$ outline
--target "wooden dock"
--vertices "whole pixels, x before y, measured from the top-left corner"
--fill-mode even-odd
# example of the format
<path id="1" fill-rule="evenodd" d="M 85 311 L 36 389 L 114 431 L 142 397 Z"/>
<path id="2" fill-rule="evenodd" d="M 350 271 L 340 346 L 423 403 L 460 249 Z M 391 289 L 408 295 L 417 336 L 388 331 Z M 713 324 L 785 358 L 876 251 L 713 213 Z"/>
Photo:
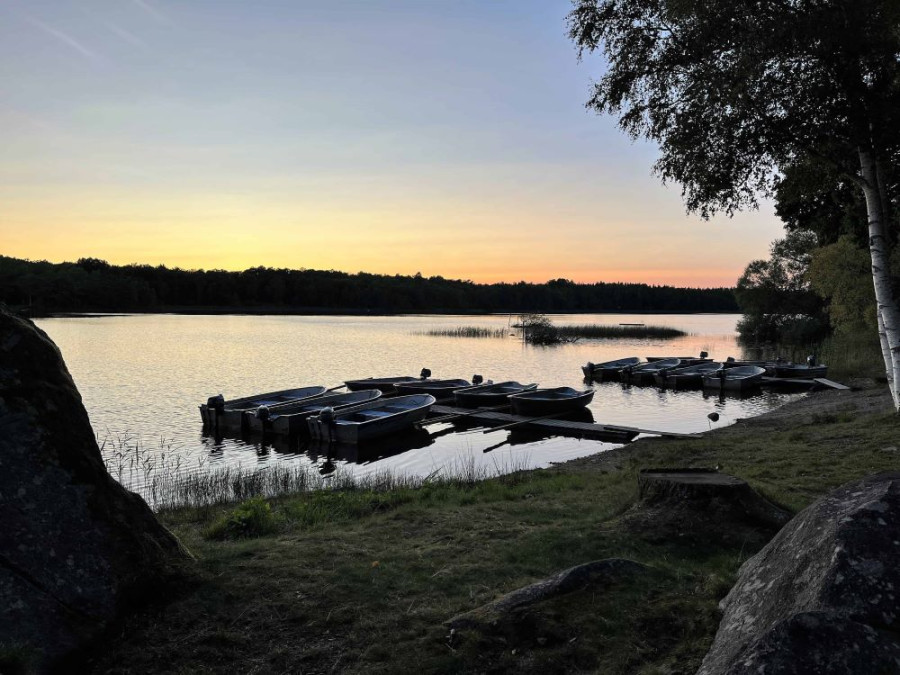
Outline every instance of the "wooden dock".
<path id="1" fill-rule="evenodd" d="M 456 420 L 463 421 L 471 421 L 487 427 L 512 425 L 517 428 L 557 435 L 572 436 L 581 438 L 611 442 L 628 442 L 640 433 L 681 438 L 700 438 L 699 434 L 672 432 L 624 426 L 582 422 L 560 419 L 535 418 L 490 410 L 473 410 L 444 405 L 434 405 L 431 410 L 432 415 L 438 416 L 424 421 L 425 425 Z"/>

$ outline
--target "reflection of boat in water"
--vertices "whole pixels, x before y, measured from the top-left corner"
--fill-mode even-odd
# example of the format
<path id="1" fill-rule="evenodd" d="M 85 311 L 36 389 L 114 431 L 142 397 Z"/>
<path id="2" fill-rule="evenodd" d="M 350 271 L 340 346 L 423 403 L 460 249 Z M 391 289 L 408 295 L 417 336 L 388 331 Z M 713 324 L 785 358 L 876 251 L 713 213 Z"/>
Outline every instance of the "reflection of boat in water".
<path id="1" fill-rule="evenodd" d="M 524 426 L 509 429 L 505 440 L 485 448 L 482 452 L 489 452 L 500 447 L 507 446 L 525 445 L 549 439 L 562 437 L 581 438 L 582 436 L 576 428 L 568 432 L 563 428 L 555 428 L 551 430 L 538 430 Z M 635 431 L 617 430 L 613 427 L 605 434 L 592 433 L 591 439 L 597 441 L 621 444 L 631 442 L 639 433 Z M 593 424 L 595 420 L 593 413 L 590 409 L 584 408 L 553 419 Z"/>
<path id="2" fill-rule="evenodd" d="M 321 458 L 327 462 L 331 462 L 363 464 L 385 459 L 411 451 L 428 447 L 433 444 L 436 438 L 447 433 L 446 431 L 433 434 L 424 429 L 414 428 L 394 436 L 351 444 L 343 443 L 331 443 L 321 440 L 312 440 L 305 444 L 304 451 L 315 463 Z"/>

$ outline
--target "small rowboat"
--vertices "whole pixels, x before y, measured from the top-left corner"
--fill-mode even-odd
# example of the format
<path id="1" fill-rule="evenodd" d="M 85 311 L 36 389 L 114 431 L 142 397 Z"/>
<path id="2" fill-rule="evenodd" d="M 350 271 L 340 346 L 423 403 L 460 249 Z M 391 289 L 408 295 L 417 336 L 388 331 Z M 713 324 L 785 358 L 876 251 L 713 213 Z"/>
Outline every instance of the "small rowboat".
<path id="1" fill-rule="evenodd" d="M 263 405 L 269 406 L 311 398 L 323 394 L 327 389 L 323 386 L 312 386 L 265 393 L 231 400 L 227 401 L 221 394 L 208 399 L 207 403 L 199 406 L 202 420 L 205 426 L 214 427 L 214 426 L 240 428 L 243 420 L 243 413 L 248 410 L 252 411 Z"/>
<path id="2" fill-rule="evenodd" d="M 628 357 L 620 359 L 596 364 L 589 362 L 581 368 L 585 378 L 590 379 L 592 378 L 600 380 L 615 377 L 623 368 L 640 364 L 640 357 Z"/>
<path id="3" fill-rule="evenodd" d="M 662 369 L 655 375 L 654 379 L 657 385 L 665 387 L 677 388 L 696 387 L 702 386 L 702 378 L 704 374 L 709 374 L 724 367 L 722 363 L 709 361 L 684 367 L 680 367 L 673 369 Z"/>
<path id="4" fill-rule="evenodd" d="M 638 384 L 645 384 L 653 382 L 654 378 L 661 370 L 668 369 L 674 369 L 682 366 L 691 365 L 683 363 L 679 358 L 672 358 L 662 359 L 624 368 L 619 372 L 619 379 L 624 382 L 630 382 Z"/>
<path id="5" fill-rule="evenodd" d="M 494 384 L 487 384 L 454 391 L 453 395 L 457 406 L 469 408 L 488 407 L 497 406 L 507 403 L 510 395 L 534 390 L 538 387 L 536 383 L 524 385 L 514 381 L 508 381 Z"/>
<path id="6" fill-rule="evenodd" d="M 328 394 L 309 399 L 271 406 L 261 406 L 254 411 L 245 411 L 245 427 L 254 432 L 266 432 L 284 435 L 308 432 L 307 418 L 318 414 L 327 407 L 337 410 L 368 402 L 381 397 L 382 393 L 379 389 L 370 389 L 350 392 Z"/>
<path id="7" fill-rule="evenodd" d="M 375 400 L 370 402 L 336 411 L 325 409 L 316 416 L 307 418 L 309 432 L 313 439 L 320 439 L 332 442 L 353 444 L 398 433 L 411 428 L 417 423 L 425 419 L 436 399 L 430 394 L 417 394 Z"/>
<path id="8" fill-rule="evenodd" d="M 368 378 L 344 381 L 349 391 L 359 391 L 369 389 L 377 389 L 386 394 L 392 394 L 396 393 L 396 386 L 398 383 L 419 381 L 423 379 L 411 376 L 394 376 L 396 377 Z"/>
<path id="9" fill-rule="evenodd" d="M 473 383 L 464 379 L 427 379 L 410 382 L 397 383 L 396 388 L 400 394 L 429 394 L 438 399 L 452 398 L 454 391 L 472 387 Z"/>
<path id="10" fill-rule="evenodd" d="M 762 379 L 766 372 L 765 368 L 758 366 L 738 366 L 731 368 L 723 368 L 703 376 L 703 387 L 708 388 L 715 388 L 728 391 L 742 391 L 760 386 Z"/>
<path id="11" fill-rule="evenodd" d="M 531 391 L 510 395 L 509 399 L 514 413 L 518 415 L 536 416 L 560 414 L 581 409 L 587 406 L 591 401 L 595 393 L 594 389 L 578 390 L 568 387 L 557 387 L 559 388 L 536 389 Z"/>
<path id="12" fill-rule="evenodd" d="M 805 365 L 789 363 L 782 363 L 772 366 L 772 370 L 775 377 L 782 378 L 801 378 L 808 379 L 821 378 L 827 375 L 827 365 Z"/>

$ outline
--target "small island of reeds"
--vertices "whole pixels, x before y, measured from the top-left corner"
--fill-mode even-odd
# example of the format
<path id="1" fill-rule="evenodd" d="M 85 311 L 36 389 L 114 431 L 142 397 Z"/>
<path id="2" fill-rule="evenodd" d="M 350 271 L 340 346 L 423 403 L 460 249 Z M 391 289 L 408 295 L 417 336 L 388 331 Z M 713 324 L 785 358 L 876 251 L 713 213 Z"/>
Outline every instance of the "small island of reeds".
<path id="1" fill-rule="evenodd" d="M 603 324 L 553 325 L 550 319 L 544 315 L 525 315 L 515 324 L 509 328 L 499 328 L 468 326 L 461 326 L 428 330 L 414 333 L 418 335 L 437 337 L 480 338 L 503 338 L 511 336 L 518 337 L 531 344 L 554 344 L 572 342 L 581 339 L 670 339 L 685 336 L 685 332 L 671 327 L 636 324 L 613 325 Z"/>

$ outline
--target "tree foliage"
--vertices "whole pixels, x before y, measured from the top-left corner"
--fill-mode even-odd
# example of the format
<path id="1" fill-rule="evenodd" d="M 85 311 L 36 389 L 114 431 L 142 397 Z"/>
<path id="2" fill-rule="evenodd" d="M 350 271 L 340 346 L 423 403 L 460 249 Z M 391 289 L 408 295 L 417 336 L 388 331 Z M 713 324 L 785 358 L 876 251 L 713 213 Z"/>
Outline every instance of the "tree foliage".
<path id="1" fill-rule="evenodd" d="M 827 329 L 822 298 L 812 290 L 809 277 L 809 265 L 817 243 L 817 236 L 810 231 L 794 230 L 783 239 L 772 242 L 770 259 L 751 261 L 739 279 L 735 293 L 744 316 L 737 329 L 743 338 L 754 341 L 806 343 L 821 338 Z"/>
<path id="2" fill-rule="evenodd" d="M 617 283 L 578 284 L 558 279 L 544 284 L 520 283 L 477 284 L 473 282 L 421 276 L 350 274 L 336 271 L 275 269 L 257 266 L 240 272 L 171 269 L 163 266 L 134 265 L 116 266 L 91 258 L 72 263 L 33 262 L 0 256 L 0 302 L 41 311 L 73 311 L 248 310 L 282 312 L 516 312 L 737 312 L 732 289 L 697 289 Z"/>
<path id="3" fill-rule="evenodd" d="M 858 146 L 875 144 L 893 158 L 898 153 L 892 139 L 900 109 L 898 56 L 900 5 L 895 0 L 577 0 L 569 19 L 570 36 L 581 52 L 602 50 L 609 67 L 597 83 L 587 106 L 617 116 L 622 129 L 634 137 L 644 137 L 657 142 L 662 153 L 655 167 L 662 178 L 680 183 L 687 208 L 704 216 L 757 205 L 758 196 L 774 194 L 779 169 L 815 158 L 852 179 L 859 173 Z"/>
<path id="4" fill-rule="evenodd" d="M 568 29 L 580 52 L 601 50 L 609 63 L 587 106 L 617 116 L 620 126 L 631 135 L 655 140 L 662 151 L 655 167 L 662 179 L 680 182 L 686 206 L 704 216 L 756 206 L 759 195 L 773 196 L 778 188 L 815 190 L 815 183 L 801 177 L 803 169 L 826 170 L 859 188 L 866 208 L 866 233 L 876 305 L 879 341 L 895 408 L 900 413 L 900 301 L 890 263 L 897 234 L 890 230 L 900 155 L 900 2 L 896 0 L 574 0 Z M 786 215 L 801 222 L 825 224 L 817 210 L 831 206 L 821 200 Z M 828 240 L 835 241 L 842 234 L 836 220 L 829 220 Z M 780 174 L 799 182 L 780 181 Z"/>

